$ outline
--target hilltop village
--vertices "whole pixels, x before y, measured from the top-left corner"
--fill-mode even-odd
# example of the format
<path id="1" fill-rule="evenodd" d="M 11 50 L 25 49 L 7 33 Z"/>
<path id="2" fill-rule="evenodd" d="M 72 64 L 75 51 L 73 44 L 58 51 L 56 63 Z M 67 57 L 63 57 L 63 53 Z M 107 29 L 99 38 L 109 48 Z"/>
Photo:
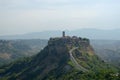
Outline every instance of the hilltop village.
<path id="1" fill-rule="evenodd" d="M 65 31 L 62 32 L 62 37 L 50 38 L 49 42 L 48 40 L 48 45 L 63 45 L 64 43 L 64 45 L 68 44 L 70 46 L 71 45 L 72 47 L 74 43 L 75 46 L 85 46 L 86 47 L 90 45 L 90 43 L 89 39 L 85 38 L 78 37 L 76 36 L 71 36 L 73 37 L 67 36 L 65 35 Z"/>

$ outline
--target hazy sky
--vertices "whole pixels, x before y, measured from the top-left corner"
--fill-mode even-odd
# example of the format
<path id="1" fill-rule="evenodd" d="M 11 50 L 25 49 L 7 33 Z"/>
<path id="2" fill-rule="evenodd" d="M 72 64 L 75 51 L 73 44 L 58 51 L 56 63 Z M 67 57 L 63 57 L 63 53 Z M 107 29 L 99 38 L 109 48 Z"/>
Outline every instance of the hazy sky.
<path id="1" fill-rule="evenodd" d="M 84 28 L 94 28 L 107 29 L 120 28 L 120 0 L 0 0 L 0 35 L 15 34 L 25 33 L 32 32 L 37 32 L 47 30 L 72 30 Z"/>

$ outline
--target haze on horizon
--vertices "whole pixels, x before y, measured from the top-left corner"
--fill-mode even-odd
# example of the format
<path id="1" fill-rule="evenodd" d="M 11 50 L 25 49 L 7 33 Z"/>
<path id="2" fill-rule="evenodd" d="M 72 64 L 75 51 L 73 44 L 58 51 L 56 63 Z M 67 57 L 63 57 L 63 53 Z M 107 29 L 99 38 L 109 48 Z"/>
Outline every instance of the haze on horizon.
<path id="1" fill-rule="evenodd" d="M 0 0 L 0 35 L 20 34 L 32 32 L 36 32 L 48 30 L 74 30 L 84 28 L 106 29 L 116 29 L 120 28 L 120 0 Z"/>

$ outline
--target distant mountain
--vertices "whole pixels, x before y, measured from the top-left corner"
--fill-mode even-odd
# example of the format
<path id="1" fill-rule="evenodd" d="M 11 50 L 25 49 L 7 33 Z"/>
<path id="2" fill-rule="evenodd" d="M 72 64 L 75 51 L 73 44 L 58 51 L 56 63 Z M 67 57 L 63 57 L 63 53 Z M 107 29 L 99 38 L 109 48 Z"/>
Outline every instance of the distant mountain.
<path id="1" fill-rule="evenodd" d="M 48 40 L 48 45 L 38 54 L 37 55 L 30 58 L 25 58 L 23 59 L 7 65 L 0 67 L 0 80 L 119 80 L 119 72 L 118 74 L 119 69 L 110 65 L 105 63 L 96 55 L 95 54 L 93 48 L 91 47 L 89 39 L 85 38 L 75 37 L 77 36 L 72 37 L 66 36 L 68 37 L 62 37 L 50 38 L 49 42 Z"/>
<path id="2" fill-rule="evenodd" d="M 71 36 L 74 35 L 84 37 L 86 37 L 90 39 L 95 39 L 110 40 L 120 40 L 120 37 L 118 36 L 120 33 L 120 29 L 107 30 L 93 29 L 78 29 L 80 30 L 76 30 L 68 31 L 67 29 L 66 34 Z M 0 36 L 0 39 L 48 39 L 52 36 L 55 37 L 59 36 L 60 38 L 61 34 L 61 31 L 45 31 L 41 32 L 35 32 L 21 35 L 17 35 L 5 36 Z"/>

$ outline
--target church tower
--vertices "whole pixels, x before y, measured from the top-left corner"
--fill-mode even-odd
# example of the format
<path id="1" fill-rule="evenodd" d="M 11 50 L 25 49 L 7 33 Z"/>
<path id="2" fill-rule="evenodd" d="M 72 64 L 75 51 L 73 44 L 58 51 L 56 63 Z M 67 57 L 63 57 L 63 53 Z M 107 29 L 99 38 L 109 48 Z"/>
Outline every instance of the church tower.
<path id="1" fill-rule="evenodd" d="M 62 36 L 65 37 L 65 31 L 63 31 Z"/>

